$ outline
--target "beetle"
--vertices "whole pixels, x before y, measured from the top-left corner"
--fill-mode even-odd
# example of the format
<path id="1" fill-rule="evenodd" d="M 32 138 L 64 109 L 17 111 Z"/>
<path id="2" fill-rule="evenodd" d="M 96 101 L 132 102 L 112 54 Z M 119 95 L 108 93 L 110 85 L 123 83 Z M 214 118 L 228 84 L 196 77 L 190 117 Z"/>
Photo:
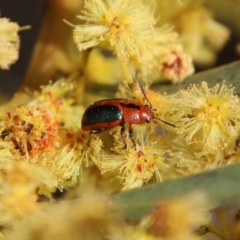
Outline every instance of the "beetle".
<path id="1" fill-rule="evenodd" d="M 125 124 L 128 124 L 129 128 L 129 135 L 135 148 L 136 144 L 133 137 L 133 133 L 132 124 L 137 124 L 150 123 L 152 119 L 158 119 L 167 124 L 171 126 L 176 127 L 175 126 L 161 119 L 154 117 L 154 110 L 144 91 L 143 87 L 139 84 L 143 94 L 147 101 L 148 101 L 149 105 L 145 105 L 136 100 L 125 99 L 121 98 L 113 99 L 106 99 L 95 102 L 86 109 L 83 115 L 82 120 L 82 130 L 86 131 L 90 131 L 91 134 L 95 134 L 100 133 L 105 130 L 110 129 L 117 126 L 121 126 L 121 134 L 123 137 L 125 130 Z M 125 147 L 126 149 L 126 143 L 124 141 Z"/>

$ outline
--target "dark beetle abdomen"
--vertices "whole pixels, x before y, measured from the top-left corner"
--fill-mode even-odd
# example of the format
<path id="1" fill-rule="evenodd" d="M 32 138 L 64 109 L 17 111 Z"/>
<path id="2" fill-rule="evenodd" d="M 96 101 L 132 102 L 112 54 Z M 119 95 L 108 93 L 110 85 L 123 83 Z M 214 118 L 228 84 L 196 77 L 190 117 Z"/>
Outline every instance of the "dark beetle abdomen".
<path id="1" fill-rule="evenodd" d="M 90 106 L 85 112 L 82 118 L 82 129 L 85 130 L 101 129 L 105 129 L 113 127 L 114 123 L 117 122 L 117 123 L 121 122 L 123 113 L 119 107 L 114 105 L 109 105 L 105 104 L 107 105 Z"/>

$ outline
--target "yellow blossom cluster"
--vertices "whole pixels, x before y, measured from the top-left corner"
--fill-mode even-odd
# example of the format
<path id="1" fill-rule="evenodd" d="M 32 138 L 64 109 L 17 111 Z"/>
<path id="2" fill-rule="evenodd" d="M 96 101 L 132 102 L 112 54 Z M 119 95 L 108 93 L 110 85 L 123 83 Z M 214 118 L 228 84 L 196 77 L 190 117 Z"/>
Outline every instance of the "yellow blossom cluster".
<path id="1" fill-rule="evenodd" d="M 111 46 L 121 60 L 125 61 L 131 57 L 141 60 L 140 50 L 143 48 L 147 48 L 146 42 L 148 41 L 150 36 L 154 34 L 153 27 L 155 23 L 152 12 L 148 6 L 144 6 L 139 0 L 127 1 L 111 1 L 113 0 L 101 1 L 90 0 L 85 2 L 83 13 L 83 15 L 78 16 L 78 18 L 88 23 L 87 25 L 80 25 L 75 27 L 73 38 L 79 49 L 81 50 L 96 46 L 102 42 Z"/>
<path id="2" fill-rule="evenodd" d="M 13 221 L 20 220 L 28 215 L 41 211 L 41 206 L 37 202 L 38 198 L 38 194 L 43 194 L 49 197 L 49 192 L 54 190 L 53 182 L 50 176 L 46 170 L 38 165 L 34 164 L 30 164 L 26 162 L 22 161 L 17 161 L 8 157 L 5 158 L 1 156 L 0 161 L 0 220 L 1 226 L 11 225 Z"/>
<path id="3" fill-rule="evenodd" d="M 207 200 L 205 196 L 202 192 L 195 192 L 180 198 L 170 199 L 163 201 L 159 202 L 152 213 L 144 219 L 146 225 L 147 221 L 149 225 L 149 232 L 156 236 L 160 236 L 164 239 L 177 239 L 181 240 L 186 239 L 200 239 L 189 229 L 199 229 L 203 224 L 207 225 L 209 221 L 206 211 L 208 205 Z"/>
<path id="4" fill-rule="evenodd" d="M 79 181 L 82 182 L 83 173 L 83 167 L 92 167 L 93 161 L 97 161 L 100 159 L 100 155 L 102 147 L 102 141 L 96 136 L 89 136 L 89 134 L 80 130 L 76 132 L 71 132 L 66 129 L 60 130 L 61 140 L 61 145 L 52 159 L 48 157 L 43 160 L 45 166 L 51 166 L 51 172 L 53 177 L 58 183 L 58 187 L 62 189 L 69 187 L 75 186 Z"/>
<path id="5" fill-rule="evenodd" d="M 9 19 L 5 18 L 0 18 L 0 68 L 3 69 L 9 69 L 11 64 L 15 62 L 18 58 L 19 53 L 18 53 L 20 42 L 18 34 L 18 32 L 20 28 L 18 24 L 13 22 L 10 22 Z"/>
<path id="6" fill-rule="evenodd" d="M 238 136 L 240 126 L 238 125 L 240 111 L 239 100 L 237 96 L 233 94 L 233 89 L 223 84 L 217 84 L 214 88 L 209 88 L 206 82 L 202 82 L 200 86 L 193 85 L 187 90 L 182 90 L 178 93 L 181 100 L 181 105 L 179 104 L 178 112 L 176 114 L 181 117 L 178 125 L 179 129 L 179 134 L 189 143 L 205 144 L 204 149 L 222 149 L 227 143 L 231 136 Z"/>
<path id="7" fill-rule="evenodd" d="M 200 2 L 196 1 L 189 4 L 174 16 L 171 21 L 174 25 L 176 29 L 180 36 L 179 40 L 183 46 L 186 52 L 191 55 L 195 63 L 201 66 L 210 66 L 215 63 L 217 58 L 217 54 L 223 47 L 229 39 L 230 35 L 230 30 L 224 24 L 220 23 L 213 19 L 213 15 L 210 10 L 201 5 Z"/>
<path id="8" fill-rule="evenodd" d="M 213 87 L 209 87 L 206 82 L 203 82 L 199 85 L 191 85 L 188 89 L 180 91 L 172 98 L 176 100 L 169 118 L 176 126 L 176 136 L 172 135 L 170 138 L 176 148 L 177 152 L 181 151 L 181 154 L 176 153 L 180 158 L 179 167 L 191 172 L 197 172 L 230 164 L 238 161 L 239 150 L 238 143 L 240 127 L 239 129 L 240 104 L 238 96 L 234 94 L 234 89 L 232 86 L 228 86 L 225 82 L 217 84 Z M 190 162 L 194 163 L 190 167 Z"/>
<path id="9" fill-rule="evenodd" d="M 65 239 L 71 236 L 71 239 L 87 239 L 112 240 L 116 239 L 123 240 L 129 239 L 144 240 L 169 240 L 173 239 L 178 240 L 188 239 L 195 240 L 200 240 L 204 238 L 198 237 L 192 232 L 192 228 L 197 228 L 202 224 L 207 224 L 208 220 L 205 216 L 205 212 L 207 208 L 205 194 L 195 193 L 186 197 L 182 197 L 164 201 L 158 203 L 155 209 L 148 215 L 143 218 L 139 224 L 128 224 L 123 219 L 120 213 L 116 210 L 116 206 L 112 205 L 110 199 L 95 190 L 93 191 L 88 185 L 77 193 L 78 199 L 71 199 L 68 201 L 63 201 L 57 204 L 47 204 L 44 208 L 44 212 L 36 212 L 30 216 L 28 216 L 22 221 L 15 222 L 12 229 L 5 232 L 5 240 L 11 240 L 19 238 L 26 239 L 38 238 L 39 240 L 60 238 Z"/>
<path id="10" fill-rule="evenodd" d="M 127 98 L 118 105 L 123 109 L 114 121 L 108 121 L 107 109 L 115 110 L 114 99 L 108 103 L 104 113 L 94 119 L 97 127 L 91 132 L 81 130 L 81 120 L 87 99 L 84 90 L 81 97 L 77 96 L 77 84 L 70 79 L 60 79 L 45 86 L 41 86 L 39 91 L 29 92 L 28 100 L 7 109 L 2 108 L 0 114 L 0 224 L 5 240 L 38 238 L 39 239 L 108 239 L 165 240 L 202 239 L 194 234 L 202 225 L 211 230 L 206 213 L 209 208 L 204 194 L 198 192 L 184 197 L 179 197 L 151 203 L 153 207 L 137 224 L 128 224 L 112 199 L 92 189 L 96 187 L 109 193 L 137 188 L 150 184 L 188 175 L 240 161 L 240 111 L 239 96 L 234 94 L 234 88 L 224 82 L 211 87 L 204 81 L 199 85 L 193 85 L 172 95 L 163 95 L 148 89 L 148 84 L 161 80 L 170 80 L 174 83 L 181 82 L 194 71 L 192 56 L 196 60 L 195 54 L 189 55 L 181 43 L 187 40 L 183 35 L 179 37 L 173 27 L 168 24 L 157 26 L 156 8 L 158 3 L 153 0 L 148 3 L 140 0 L 85 0 L 82 12 L 78 17 L 81 25 L 74 25 L 65 20 L 73 28 L 73 40 L 79 51 L 84 52 L 81 80 L 88 82 L 89 75 L 97 77 L 98 71 L 93 75 L 88 56 L 95 52 L 104 55 L 110 54 L 109 66 L 119 79 L 124 79 L 116 96 Z M 19 40 L 17 36 L 18 25 L 0 17 L 0 68 L 7 69 L 18 57 Z M 205 16 L 208 28 L 200 33 L 209 40 L 211 46 L 221 47 L 224 41 L 211 42 L 209 33 L 216 28 L 215 22 L 210 20 L 210 14 L 202 9 L 196 8 L 196 12 L 189 10 L 191 18 Z M 181 16 L 180 21 L 176 26 L 184 33 L 186 25 L 186 16 Z M 45 202 L 47 197 L 51 199 L 58 190 L 61 194 L 59 202 Z M 101 75 L 111 77 L 104 72 L 104 66 L 100 64 Z M 197 45 L 204 49 L 205 45 L 198 39 Z M 147 121 L 140 126 L 142 114 Z M 110 129 L 110 133 L 101 133 L 106 129 Z M 130 101 L 126 99 L 134 99 L 140 101 Z M 228 35 L 227 29 L 224 36 Z M 150 117 L 145 117 L 150 112 Z"/>
<path id="11" fill-rule="evenodd" d="M 29 105 L 44 104 L 54 115 L 54 119 L 59 122 L 62 126 L 75 131 L 79 129 L 79 120 L 81 116 L 83 111 L 83 107 L 79 104 L 75 104 L 76 87 L 76 83 L 71 80 L 71 78 L 62 78 L 55 82 L 50 82 L 48 85 L 42 86 L 40 91 L 35 91 L 31 94 L 30 92 L 31 98 Z M 68 118 L 64 117 L 68 115 Z"/>
<path id="12" fill-rule="evenodd" d="M 140 187 L 150 181 L 163 181 L 163 180 L 174 176 L 174 160 L 168 159 L 168 153 L 171 148 L 165 140 L 160 136 L 158 136 L 148 128 L 144 129 L 150 133 L 147 135 L 142 132 L 138 132 L 136 140 L 136 147 L 132 146 L 131 140 L 128 137 L 127 142 L 128 149 L 125 150 L 123 147 L 123 142 L 121 138 L 119 138 L 119 133 L 115 132 L 115 143 L 112 154 L 105 154 L 101 160 L 97 162 L 97 164 L 102 174 L 108 176 L 112 176 L 113 179 L 119 179 L 120 183 L 123 185 L 123 189 L 126 189 Z"/>
<path id="13" fill-rule="evenodd" d="M 70 186 L 75 186 L 78 181 L 82 179 L 82 166 L 86 166 L 91 165 L 91 161 L 99 156 L 102 146 L 101 140 L 97 137 L 90 137 L 88 133 L 80 131 L 80 117 L 81 111 L 75 114 L 75 106 L 73 106 L 73 98 L 67 96 L 73 89 L 75 84 L 69 85 L 62 79 L 54 83 L 50 83 L 49 85 L 42 87 L 41 91 L 32 93 L 29 101 L 7 111 L 2 110 L 0 120 L 1 142 L 2 148 L 0 156 L 9 156 L 16 161 L 25 161 L 42 166 L 48 171 L 54 183 L 54 188 L 47 193 L 51 194 L 57 188 L 63 189 Z M 78 110 L 82 109 L 80 105 Z"/>
<path id="14" fill-rule="evenodd" d="M 195 148 L 199 147 L 203 153 L 208 153 L 226 150 L 226 153 L 231 154 L 234 152 L 234 146 L 239 134 L 239 116 L 240 112 L 239 97 L 233 94 L 234 88 L 223 83 L 210 88 L 206 82 L 202 82 L 199 86 L 194 85 L 185 90 L 179 91 L 177 98 L 179 98 L 179 103 L 175 111 L 176 119 L 176 123 L 178 127 L 178 132 L 181 137 L 186 140 L 187 144 L 194 145 Z"/>
<path id="15" fill-rule="evenodd" d="M 49 203 L 43 207 L 45 211 L 41 212 L 36 212 L 30 216 L 28 216 L 22 221 L 15 222 L 12 230 L 6 232 L 6 240 L 23 238 L 22 239 L 53 239 L 65 239 L 70 238 L 74 240 L 81 239 L 108 239 L 114 225 L 120 229 L 123 221 L 120 216 L 116 211 L 112 211 L 109 206 L 108 199 L 100 193 L 91 190 L 91 186 L 88 186 L 88 188 L 83 190 L 79 193 L 83 196 L 78 195 L 78 199 L 70 199 L 67 201 L 63 201 L 57 204 Z"/>
<path id="16" fill-rule="evenodd" d="M 8 141 L 13 143 L 14 149 L 18 152 L 19 156 L 22 156 L 29 161 L 37 161 L 39 157 L 43 154 L 51 154 L 55 146 L 59 144 L 58 130 L 59 126 L 59 122 L 55 121 L 52 112 L 43 105 L 38 105 L 30 107 L 22 105 L 10 112 L 7 112 L 4 120 L 3 121 L 3 126 L 2 133 L 4 141 Z"/>
<path id="17" fill-rule="evenodd" d="M 135 129 L 136 148 L 133 146 L 130 139 L 127 139 L 128 150 L 123 150 L 123 142 L 118 131 L 114 133 L 116 145 L 112 148 L 112 153 L 105 155 L 98 165 L 102 174 L 111 178 L 119 178 L 121 184 L 124 189 L 140 186 L 152 181 L 161 181 L 168 178 L 173 178 L 190 174 L 234 163 L 239 161 L 239 125 L 240 108 L 238 95 L 234 95 L 234 88 L 228 85 L 224 82 L 213 87 L 209 87 L 205 81 L 198 85 L 193 85 L 185 90 L 180 90 L 177 94 L 164 96 L 150 90 L 146 90 L 147 96 L 152 106 L 154 117 L 151 124 L 143 130 Z M 122 84 L 119 94 L 121 96 L 130 95 Z M 160 125 L 169 132 L 157 128 L 157 125 Z M 157 106 L 165 106 L 162 108 L 157 108 Z"/>
<path id="18" fill-rule="evenodd" d="M 187 55 L 177 42 L 177 33 L 172 31 L 172 27 L 166 25 L 159 28 L 155 27 L 156 21 L 153 16 L 154 10 L 154 4 L 144 5 L 140 0 L 129 1 L 125 0 L 119 1 L 111 1 L 113 0 L 101 1 L 89 0 L 85 2 L 83 13 L 77 17 L 82 20 L 84 24 L 80 25 L 76 25 L 69 24 L 74 27 L 73 34 L 74 41 L 80 51 L 100 45 L 101 47 L 112 50 L 118 57 L 125 77 L 129 85 L 133 82 L 132 77 L 141 77 L 142 81 L 149 83 L 161 79 L 167 79 L 176 82 L 182 81 L 187 76 L 193 73 L 193 67 L 191 57 Z M 88 65 L 88 69 L 92 67 Z"/>

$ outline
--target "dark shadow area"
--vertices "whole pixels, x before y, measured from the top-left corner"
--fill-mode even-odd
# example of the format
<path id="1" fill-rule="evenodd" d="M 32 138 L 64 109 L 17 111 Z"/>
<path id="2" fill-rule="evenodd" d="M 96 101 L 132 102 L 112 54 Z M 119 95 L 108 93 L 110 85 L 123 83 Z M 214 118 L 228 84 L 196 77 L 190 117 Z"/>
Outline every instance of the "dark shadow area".
<path id="1" fill-rule="evenodd" d="M 19 32 L 20 40 L 20 47 L 19 58 L 17 62 L 11 66 L 10 70 L 0 70 L 0 92 L 4 93 L 5 95 L 10 96 L 17 90 L 22 80 L 28 65 L 30 59 L 34 44 L 36 40 L 39 30 L 41 23 L 43 13 L 41 7 L 41 1 L 25 0 L 18 1 L 14 0 L 9 0 L 5 1 L 0 1 L 0 16 L 9 19 L 13 22 L 17 22 L 19 26 L 31 25 L 31 29 L 22 31 Z"/>

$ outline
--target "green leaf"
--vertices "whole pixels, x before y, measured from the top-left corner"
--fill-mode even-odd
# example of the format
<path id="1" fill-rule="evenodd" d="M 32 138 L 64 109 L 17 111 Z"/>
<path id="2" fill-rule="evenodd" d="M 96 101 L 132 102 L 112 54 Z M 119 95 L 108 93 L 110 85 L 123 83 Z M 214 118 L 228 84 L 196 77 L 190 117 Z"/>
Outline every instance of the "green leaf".
<path id="1" fill-rule="evenodd" d="M 160 183 L 121 192 L 113 195 L 112 200 L 113 207 L 119 209 L 124 215 L 127 220 L 132 221 L 138 221 L 155 206 L 155 204 L 165 199 L 179 197 L 195 191 L 201 191 L 205 192 L 208 200 L 210 209 L 230 205 L 240 201 L 240 163 L 238 164 L 230 165 L 225 167 L 190 176 L 167 181 Z"/>
<path id="2" fill-rule="evenodd" d="M 182 83 L 173 85 L 173 84 L 168 83 L 164 83 L 156 85 L 153 86 L 153 89 L 158 91 L 162 93 L 166 92 L 167 94 L 171 94 L 183 89 L 187 88 L 190 84 L 198 84 L 204 81 L 208 82 L 208 85 L 211 87 L 224 80 L 225 80 L 227 84 L 231 84 L 235 87 L 236 93 L 240 93 L 240 61 L 238 61 L 219 67 L 198 73 L 191 76 L 185 79 Z"/>

